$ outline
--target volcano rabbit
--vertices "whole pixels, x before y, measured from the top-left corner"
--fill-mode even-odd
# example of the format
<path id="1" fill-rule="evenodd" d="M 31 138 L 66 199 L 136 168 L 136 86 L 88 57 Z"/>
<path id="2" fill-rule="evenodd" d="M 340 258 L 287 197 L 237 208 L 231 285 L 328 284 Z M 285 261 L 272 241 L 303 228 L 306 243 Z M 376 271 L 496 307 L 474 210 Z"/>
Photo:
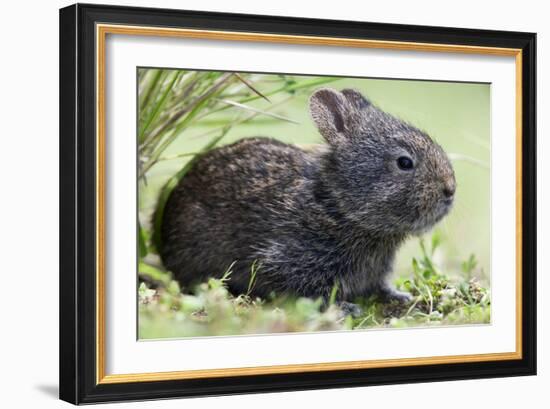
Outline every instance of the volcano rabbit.
<path id="1" fill-rule="evenodd" d="M 318 151 L 309 151 L 268 138 L 244 139 L 231 145 L 212 150 L 200 157 L 174 190 L 166 203 L 161 234 L 163 262 L 184 287 L 212 276 L 220 277 L 235 260 L 227 285 L 233 294 L 247 293 L 251 277 L 251 264 L 258 266 L 252 294 L 264 297 L 271 293 L 328 298 L 336 284 L 338 301 L 345 304 L 357 298 L 378 295 L 384 301 L 408 301 L 411 295 L 396 291 L 388 282 L 397 249 L 408 236 L 422 234 L 438 222 L 451 210 L 456 185 L 453 168 L 445 152 L 423 132 L 381 110 L 355 90 L 347 89 L 340 92 L 326 88 L 316 91 L 310 98 L 309 107 L 313 120 L 328 144 Z"/>

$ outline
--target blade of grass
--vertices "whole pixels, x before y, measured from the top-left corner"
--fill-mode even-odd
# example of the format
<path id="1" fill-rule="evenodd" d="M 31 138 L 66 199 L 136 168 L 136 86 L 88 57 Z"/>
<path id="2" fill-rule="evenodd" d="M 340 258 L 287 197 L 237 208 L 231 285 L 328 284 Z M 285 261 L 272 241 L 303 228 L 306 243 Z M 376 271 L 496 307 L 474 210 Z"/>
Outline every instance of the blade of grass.
<path id="1" fill-rule="evenodd" d="M 455 161 L 463 161 L 485 169 L 489 169 L 489 165 L 475 158 L 466 155 L 455 153 L 448 153 L 448 156 L 450 160 Z"/>
<path id="2" fill-rule="evenodd" d="M 139 250 L 139 257 L 143 258 L 144 257 L 148 254 L 147 241 L 145 237 L 145 233 L 139 222 L 138 223 L 138 230 Z"/>
<path id="3" fill-rule="evenodd" d="M 147 105 L 153 93 L 153 91 L 156 87 L 162 75 L 163 71 L 161 70 L 157 70 L 154 74 L 153 79 L 151 80 L 146 92 L 140 103 L 140 109 L 142 112 Z"/>
<path id="4" fill-rule="evenodd" d="M 230 277 L 233 272 L 233 268 L 237 261 L 236 260 L 232 262 L 223 274 L 221 278 L 220 279 L 221 282 L 224 283 L 230 280 Z"/>
<path id="5" fill-rule="evenodd" d="M 144 136 L 149 127 L 152 123 L 157 117 L 160 113 L 169 95 L 172 91 L 173 85 L 178 78 L 181 74 L 181 71 L 176 71 L 168 86 L 166 88 L 160 99 L 146 120 L 141 128 L 138 136 L 138 140 L 141 141 L 144 139 Z"/>
<path id="6" fill-rule="evenodd" d="M 165 286 L 169 286 L 171 279 L 171 274 L 158 268 L 144 262 L 140 261 L 138 264 L 138 271 L 140 275 L 147 275 L 155 281 L 161 282 Z"/>
<path id="7" fill-rule="evenodd" d="M 339 287 L 338 282 L 335 282 L 331 290 L 330 296 L 329 299 L 329 305 L 334 305 L 336 301 L 337 294 L 339 290 Z"/>
<path id="8" fill-rule="evenodd" d="M 300 123 L 296 121 L 277 114 L 271 113 L 270 112 L 254 108 L 240 103 L 229 100 L 221 99 L 219 99 L 219 101 L 242 109 L 260 114 L 268 116 L 288 122 L 295 124 L 299 124 Z"/>
<path id="9" fill-rule="evenodd" d="M 258 260 L 254 260 L 251 266 L 251 275 L 248 286 L 246 294 L 246 296 L 249 296 L 254 287 L 257 274 L 258 271 L 260 267 L 260 264 L 256 261 Z"/>
<path id="10" fill-rule="evenodd" d="M 264 99 L 268 102 L 271 102 L 268 97 L 261 93 L 258 89 L 253 86 L 251 82 L 244 78 L 239 74 L 238 73 L 234 73 L 235 76 L 249 88 L 255 93 L 259 96 Z"/>
<path id="11" fill-rule="evenodd" d="M 230 78 L 230 74 L 226 74 L 221 76 L 219 80 L 215 84 L 211 86 L 209 90 L 204 93 L 192 104 L 188 107 L 184 108 L 182 112 L 172 118 L 161 127 L 148 141 L 153 143 L 156 139 L 158 141 L 154 144 L 156 147 L 150 157 L 144 165 L 143 168 L 143 174 L 153 165 L 154 165 L 164 150 L 172 143 L 179 133 L 195 117 L 208 102 L 210 98 L 214 97 L 227 82 Z M 164 137 L 166 133 L 173 124 L 174 127 L 169 136 Z M 177 123 L 178 119 L 186 113 L 188 113 L 181 122 Z"/>
<path id="12" fill-rule="evenodd" d="M 304 89 L 318 86 L 323 85 L 339 80 L 341 78 L 327 77 L 326 78 L 316 79 L 305 81 L 298 83 L 290 85 L 286 84 L 269 92 L 264 93 L 265 96 L 271 96 L 283 92 L 287 92 L 292 93 Z M 237 102 L 242 104 L 256 100 L 260 98 L 260 97 L 257 95 L 245 98 Z M 231 107 L 225 106 L 211 111 L 207 113 L 208 115 L 222 111 L 223 111 Z M 198 120 L 204 116 L 199 116 Z"/>
<path id="13" fill-rule="evenodd" d="M 252 114 L 244 118 L 234 120 L 234 121 L 228 124 L 228 126 L 232 127 L 243 124 L 250 121 L 260 115 L 257 113 L 252 113 Z M 290 100 L 293 96 L 290 96 L 268 107 L 266 111 L 273 109 L 280 105 L 284 104 Z M 219 131 L 218 128 L 206 132 L 196 136 L 190 137 L 193 139 L 200 139 L 206 136 L 210 135 Z"/>

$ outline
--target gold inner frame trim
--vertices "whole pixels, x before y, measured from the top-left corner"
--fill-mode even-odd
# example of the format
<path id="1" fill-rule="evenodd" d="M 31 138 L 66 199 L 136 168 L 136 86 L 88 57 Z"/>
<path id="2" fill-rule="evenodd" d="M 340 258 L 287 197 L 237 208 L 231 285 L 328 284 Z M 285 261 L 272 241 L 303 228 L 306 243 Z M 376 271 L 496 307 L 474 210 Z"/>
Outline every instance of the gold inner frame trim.
<path id="1" fill-rule="evenodd" d="M 301 36 L 259 33 L 121 25 L 109 24 L 96 24 L 96 190 L 97 195 L 96 212 L 96 298 L 96 380 L 97 384 L 157 381 L 274 374 L 288 374 L 292 373 L 409 366 L 511 360 L 522 359 L 522 170 L 522 49 L 426 43 L 355 39 L 314 36 Z M 516 347 L 514 352 L 390 359 L 358 361 L 328 362 L 309 364 L 283 365 L 161 372 L 120 374 L 105 374 L 105 367 L 105 214 L 105 42 L 108 34 L 218 40 L 346 47 L 412 51 L 458 53 L 505 56 L 514 56 L 516 68 L 516 281 Z"/>

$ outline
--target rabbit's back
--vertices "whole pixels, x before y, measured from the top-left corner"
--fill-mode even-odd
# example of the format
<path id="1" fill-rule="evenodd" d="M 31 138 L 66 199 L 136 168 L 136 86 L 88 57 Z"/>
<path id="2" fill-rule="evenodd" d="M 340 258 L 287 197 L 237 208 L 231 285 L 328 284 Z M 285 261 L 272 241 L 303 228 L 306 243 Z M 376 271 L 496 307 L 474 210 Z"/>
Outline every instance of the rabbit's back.
<path id="1" fill-rule="evenodd" d="M 177 278 L 184 285 L 213 276 L 220 276 L 233 262 L 232 286 L 243 287 L 249 278 L 250 268 L 259 249 L 263 249 L 262 243 L 269 241 L 274 231 L 290 220 L 296 220 L 295 212 L 299 210 L 299 192 L 309 183 L 317 165 L 313 155 L 297 147 L 266 138 L 252 138 L 242 140 L 232 145 L 212 150 L 199 159 L 174 190 L 165 206 L 162 231 L 162 256 L 164 264 Z"/>

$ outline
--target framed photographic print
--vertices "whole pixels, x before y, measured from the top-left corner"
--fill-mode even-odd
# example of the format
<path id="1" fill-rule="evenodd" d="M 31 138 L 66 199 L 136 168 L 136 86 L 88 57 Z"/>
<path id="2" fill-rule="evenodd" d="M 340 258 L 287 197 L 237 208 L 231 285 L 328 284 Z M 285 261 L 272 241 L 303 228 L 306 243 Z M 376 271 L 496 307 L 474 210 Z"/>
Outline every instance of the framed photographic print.
<path id="1" fill-rule="evenodd" d="M 524 375 L 536 374 L 535 34 L 527 33 L 75 4 L 60 11 L 60 398 L 76 404 L 84 403 Z"/>

